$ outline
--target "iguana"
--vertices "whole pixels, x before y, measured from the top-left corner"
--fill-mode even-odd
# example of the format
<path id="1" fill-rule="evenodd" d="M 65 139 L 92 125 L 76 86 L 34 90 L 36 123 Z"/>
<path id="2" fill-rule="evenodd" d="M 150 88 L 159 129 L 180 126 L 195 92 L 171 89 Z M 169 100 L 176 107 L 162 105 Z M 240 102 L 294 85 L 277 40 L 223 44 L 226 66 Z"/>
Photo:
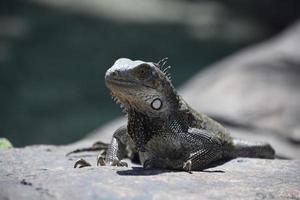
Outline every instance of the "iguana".
<path id="1" fill-rule="evenodd" d="M 220 124 L 207 116 L 194 110 L 178 95 L 171 82 L 170 75 L 166 66 L 167 58 L 156 63 L 152 62 L 146 62 L 139 60 L 134 61 L 126 58 L 120 58 L 107 71 L 105 75 L 105 82 L 107 86 L 111 91 L 112 95 L 121 106 L 123 110 L 127 115 L 128 119 L 127 125 L 123 126 L 116 130 L 108 147 L 105 158 L 99 155 L 97 165 L 106 165 L 121 166 L 128 165 L 121 160 L 126 156 L 132 158 L 137 154 L 141 163 L 145 169 L 153 168 L 190 171 L 195 170 L 203 170 L 218 161 L 238 157 L 243 157 L 274 158 L 275 152 L 269 144 L 261 142 L 250 142 L 232 138 L 229 133 L 229 131 Z M 81 159 L 74 164 L 81 167 L 90 166 L 90 164 Z M 102 148 L 106 148 L 105 144 L 99 143 Z"/>

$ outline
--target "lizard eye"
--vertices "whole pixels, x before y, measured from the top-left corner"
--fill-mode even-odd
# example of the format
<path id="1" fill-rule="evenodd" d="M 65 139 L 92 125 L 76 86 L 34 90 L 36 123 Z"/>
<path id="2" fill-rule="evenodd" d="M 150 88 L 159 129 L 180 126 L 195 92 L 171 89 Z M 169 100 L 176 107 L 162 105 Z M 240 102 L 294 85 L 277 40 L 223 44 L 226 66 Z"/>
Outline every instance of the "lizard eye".
<path id="1" fill-rule="evenodd" d="M 146 72 L 146 70 L 145 69 L 141 69 L 140 71 L 140 75 L 144 75 Z"/>
<path id="2" fill-rule="evenodd" d="M 150 73 L 150 69 L 148 65 L 144 64 L 143 64 L 139 66 L 135 72 L 135 75 L 136 73 L 137 77 L 142 78 L 146 78 L 148 77 Z"/>

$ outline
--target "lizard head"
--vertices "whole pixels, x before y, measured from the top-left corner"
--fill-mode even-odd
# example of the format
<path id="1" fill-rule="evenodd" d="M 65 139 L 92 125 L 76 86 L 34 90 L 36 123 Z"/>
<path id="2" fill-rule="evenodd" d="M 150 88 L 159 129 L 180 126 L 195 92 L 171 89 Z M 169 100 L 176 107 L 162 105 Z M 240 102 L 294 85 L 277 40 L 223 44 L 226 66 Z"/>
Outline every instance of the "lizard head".
<path id="1" fill-rule="evenodd" d="M 105 80 L 107 87 L 111 90 L 112 94 L 116 99 L 124 107 L 126 111 L 133 109 L 151 116 L 160 116 L 171 112 L 177 105 L 178 108 L 178 100 L 177 95 L 171 83 L 169 74 L 167 72 L 168 67 L 164 69 L 164 65 L 166 62 L 166 58 L 156 63 L 150 62 L 146 62 L 139 60 L 134 61 L 126 58 L 121 58 L 116 61 L 112 67 L 108 69 L 105 75 Z"/>

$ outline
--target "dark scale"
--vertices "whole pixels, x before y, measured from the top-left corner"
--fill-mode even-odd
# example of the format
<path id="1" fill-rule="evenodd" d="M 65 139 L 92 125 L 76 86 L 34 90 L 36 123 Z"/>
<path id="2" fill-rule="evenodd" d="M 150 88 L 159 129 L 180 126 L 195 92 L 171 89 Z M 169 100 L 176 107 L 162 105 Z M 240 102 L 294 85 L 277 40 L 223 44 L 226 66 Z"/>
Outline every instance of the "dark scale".
<path id="1" fill-rule="evenodd" d="M 159 118 L 153 118 L 151 119 L 147 116 L 141 113 L 134 110 L 130 110 L 128 113 L 128 121 L 127 128 L 129 136 L 130 136 L 134 143 L 137 150 L 140 151 L 145 151 L 145 146 L 147 143 L 153 136 L 158 135 L 164 130 L 162 130 L 163 124 L 164 122 Z"/>

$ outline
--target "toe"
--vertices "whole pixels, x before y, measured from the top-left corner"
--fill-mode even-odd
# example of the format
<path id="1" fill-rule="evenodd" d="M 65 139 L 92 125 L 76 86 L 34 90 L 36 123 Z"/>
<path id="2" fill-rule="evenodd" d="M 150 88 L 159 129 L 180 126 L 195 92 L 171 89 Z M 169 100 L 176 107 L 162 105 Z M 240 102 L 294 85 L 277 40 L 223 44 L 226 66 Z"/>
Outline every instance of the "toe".
<path id="1" fill-rule="evenodd" d="M 117 166 L 124 167 L 128 167 L 128 164 L 126 162 L 122 161 L 120 161 L 117 165 Z"/>
<path id="2" fill-rule="evenodd" d="M 183 168 L 184 170 L 190 173 L 191 173 L 192 163 L 192 162 L 193 161 L 189 160 L 185 162 L 184 161 Z"/>
<path id="3" fill-rule="evenodd" d="M 91 166 L 92 165 L 83 159 L 80 159 L 76 161 L 74 165 L 74 168 L 77 168 L 77 165 L 79 169 L 80 168 Z"/>
<path id="4" fill-rule="evenodd" d="M 105 159 L 101 156 L 100 155 L 97 159 L 97 166 L 101 165 L 99 166 L 105 166 L 106 164 Z"/>

